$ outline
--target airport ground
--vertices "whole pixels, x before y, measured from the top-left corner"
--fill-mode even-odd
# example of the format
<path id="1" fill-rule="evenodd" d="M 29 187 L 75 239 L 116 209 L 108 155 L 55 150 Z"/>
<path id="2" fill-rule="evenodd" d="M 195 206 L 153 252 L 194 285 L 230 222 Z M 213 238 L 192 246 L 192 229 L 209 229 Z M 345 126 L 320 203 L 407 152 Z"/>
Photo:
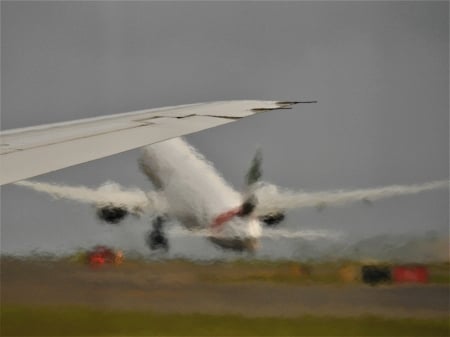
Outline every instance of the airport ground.
<path id="1" fill-rule="evenodd" d="M 292 262 L 236 261 L 232 262 L 196 263 L 181 260 L 159 261 L 126 260 L 120 265 L 91 266 L 68 259 L 17 259 L 4 257 L 1 261 L 1 335 L 321 335 L 370 335 L 375 336 L 425 335 L 449 336 L 449 263 L 428 265 L 430 276 L 428 284 L 387 284 L 372 286 L 363 284 L 358 276 L 359 264 L 347 261 L 306 265 Z"/>

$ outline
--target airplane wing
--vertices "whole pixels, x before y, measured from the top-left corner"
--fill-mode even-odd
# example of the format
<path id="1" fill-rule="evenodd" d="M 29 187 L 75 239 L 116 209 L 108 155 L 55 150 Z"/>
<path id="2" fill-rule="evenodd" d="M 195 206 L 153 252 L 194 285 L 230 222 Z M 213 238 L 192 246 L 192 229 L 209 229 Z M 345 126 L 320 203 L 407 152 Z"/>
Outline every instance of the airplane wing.
<path id="1" fill-rule="evenodd" d="M 124 209 L 129 213 L 137 215 L 141 215 L 148 212 L 159 213 L 164 213 L 167 208 L 167 204 L 165 199 L 159 192 L 145 192 L 137 188 L 130 188 L 126 189 L 114 182 L 107 182 L 97 188 L 90 188 L 83 186 L 71 186 L 32 181 L 20 181 L 13 184 L 24 187 L 40 192 L 46 193 L 56 199 L 64 199 L 79 202 L 96 206 L 97 208 L 108 207 L 112 207 Z"/>
<path id="2" fill-rule="evenodd" d="M 383 187 L 365 189 L 343 190 L 339 190 L 315 192 L 295 191 L 280 188 L 274 185 L 266 183 L 259 183 L 254 192 L 258 200 L 256 215 L 263 216 L 283 211 L 283 210 L 299 208 L 307 208 L 316 207 L 319 211 L 329 206 L 332 207 L 346 206 L 351 203 L 360 202 L 368 204 L 381 199 L 414 194 L 439 189 L 449 189 L 449 180 L 441 180 L 422 184 L 404 185 L 395 185 Z"/>
<path id="3" fill-rule="evenodd" d="M 248 101 L 226 101 L 194 104 L 138 111 L 78 120 L 10 130 L 0 132 L 0 185 L 6 184 L 85 162 L 97 159 L 168 139 L 188 134 L 227 123 L 268 110 L 289 109 L 291 105 L 298 103 L 315 103 L 313 102 L 287 102 L 247 100 Z"/>

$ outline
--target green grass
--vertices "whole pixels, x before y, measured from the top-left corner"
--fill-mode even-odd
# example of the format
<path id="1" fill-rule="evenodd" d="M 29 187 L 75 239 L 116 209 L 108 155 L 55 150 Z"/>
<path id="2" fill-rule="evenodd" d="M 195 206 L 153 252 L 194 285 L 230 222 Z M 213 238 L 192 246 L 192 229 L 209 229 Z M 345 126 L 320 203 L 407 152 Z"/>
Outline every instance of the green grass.
<path id="1" fill-rule="evenodd" d="M 179 314 L 165 314 L 142 311 L 124 311 L 120 310 L 108 311 L 79 307 L 35 307 L 3 306 L 1 312 L 1 328 L 0 332 L 2 336 L 83 336 L 88 335 L 105 336 L 110 335 L 121 336 L 128 335 L 137 336 L 148 335 L 171 336 L 207 336 L 216 335 L 239 336 L 284 336 L 288 335 L 307 336 L 449 336 L 449 322 L 445 319 L 399 319 L 368 316 L 344 318 L 315 316 L 304 316 L 296 318 L 262 317 L 252 318 L 233 315 Z"/>
<path id="2" fill-rule="evenodd" d="M 430 283 L 441 284 L 450 284 L 450 264 L 449 262 L 445 262 L 443 263 L 437 263 L 431 264 L 428 266 L 429 272 L 429 279 Z"/>

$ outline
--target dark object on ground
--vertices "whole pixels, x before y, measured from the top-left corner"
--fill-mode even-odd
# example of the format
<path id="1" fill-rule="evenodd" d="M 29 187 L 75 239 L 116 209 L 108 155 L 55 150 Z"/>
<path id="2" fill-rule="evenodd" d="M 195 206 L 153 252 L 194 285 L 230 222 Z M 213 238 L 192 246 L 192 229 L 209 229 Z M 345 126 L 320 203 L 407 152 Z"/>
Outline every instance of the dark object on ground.
<path id="1" fill-rule="evenodd" d="M 388 283 L 392 281 L 390 268 L 387 266 L 365 265 L 367 266 L 362 266 L 361 272 L 362 274 L 362 279 L 364 283 L 367 283 L 371 285 L 376 285 L 382 283 Z"/>

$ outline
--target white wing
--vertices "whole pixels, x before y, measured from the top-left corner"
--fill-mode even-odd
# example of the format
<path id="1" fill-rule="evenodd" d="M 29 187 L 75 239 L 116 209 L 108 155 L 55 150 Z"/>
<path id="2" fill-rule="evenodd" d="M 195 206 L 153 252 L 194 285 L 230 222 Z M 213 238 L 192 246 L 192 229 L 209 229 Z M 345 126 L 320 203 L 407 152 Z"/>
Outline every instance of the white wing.
<path id="1" fill-rule="evenodd" d="M 449 181 L 445 180 L 421 184 L 407 185 L 397 185 L 368 189 L 342 190 L 315 192 L 293 191 L 285 189 L 281 189 L 274 185 L 265 183 L 259 184 L 255 190 L 255 194 L 258 200 L 257 214 L 262 216 L 288 209 L 314 207 L 320 210 L 328 206 L 345 206 L 351 203 L 358 202 L 370 203 L 381 199 L 405 195 L 409 195 L 439 189 L 445 189 L 449 188 Z"/>
<path id="2" fill-rule="evenodd" d="M 4 131 L 0 133 L 0 185 L 9 183 L 118 153 L 139 147 L 195 132 L 220 125 L 267 110 L 288 109 L 291 105 L 300 102 L 252 101 L 226 101 L 220 102 L 203 103 L 145 110 L 79 120 Z"/>
<path id="3" fill-rule="evenodd" d="M 130 213 L 140 215 L 146 212 L 150 212 L 162 214 L 167 210 L 167 204 L 165 198 L 157 192 L 150 192 L 146 193 L 140 189 L 134 188 L 126 189 L 117 184 L 112 182 L 108 182 L 95 189 L 82 186 L 70 186 L 31 181 L 20 181 L 13 184 L 21 186 L 32 189 L 32 190 L 46 193 L 56 199 L 65 199 L 93 205 L 97 207 L 111 206 L 118 207 L 125 209 Z"/>

